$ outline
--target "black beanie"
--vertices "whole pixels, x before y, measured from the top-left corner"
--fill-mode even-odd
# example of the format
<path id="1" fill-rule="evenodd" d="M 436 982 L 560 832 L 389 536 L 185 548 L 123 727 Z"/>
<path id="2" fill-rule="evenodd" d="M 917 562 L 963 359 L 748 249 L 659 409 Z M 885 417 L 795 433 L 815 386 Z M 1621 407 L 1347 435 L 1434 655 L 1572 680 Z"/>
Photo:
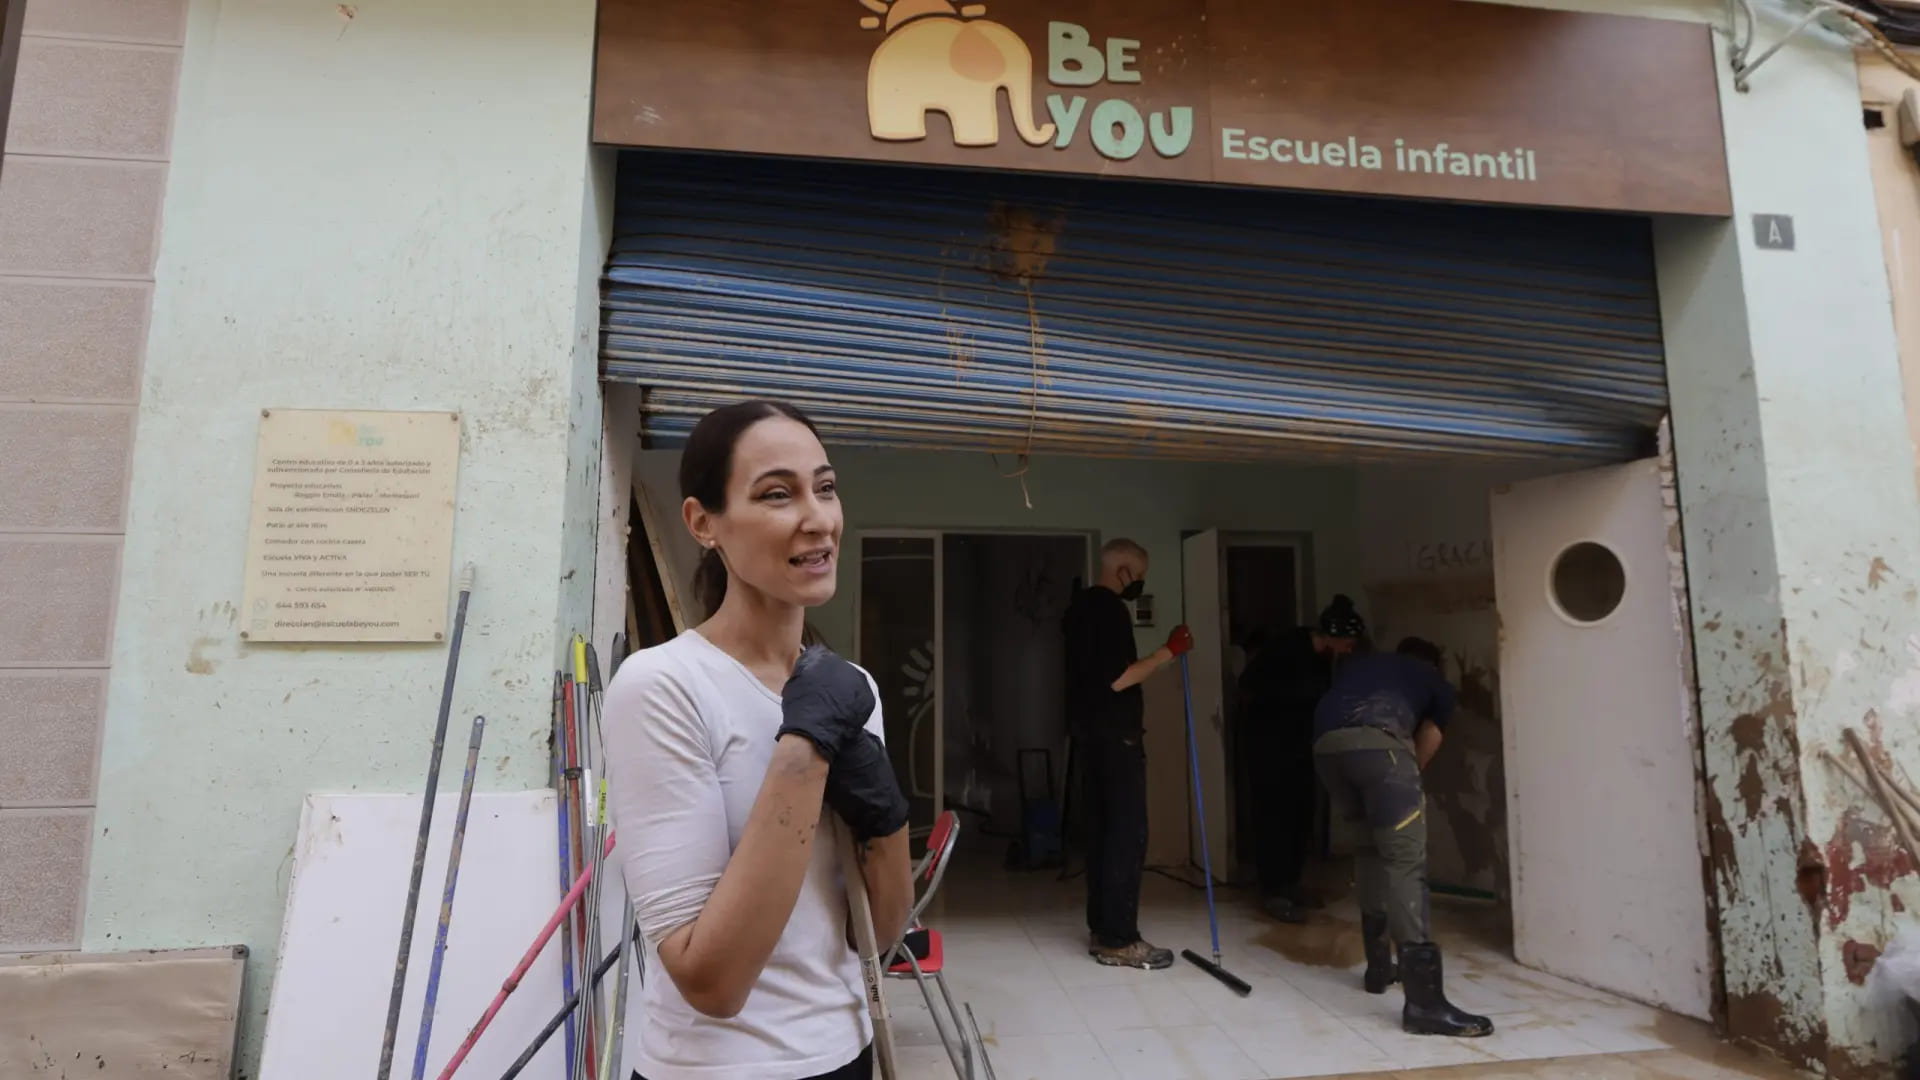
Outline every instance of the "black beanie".
<path id="1" fill-rule="evenodd" d="M 1342 593 L 1334 597 L 1332 601 L 1320 614 L 1317 626 L 1319 632 L 1329 637 L 1341 639 L 1359 639 L 1366 635 L 1366 625 L 1350 598 Z"/>

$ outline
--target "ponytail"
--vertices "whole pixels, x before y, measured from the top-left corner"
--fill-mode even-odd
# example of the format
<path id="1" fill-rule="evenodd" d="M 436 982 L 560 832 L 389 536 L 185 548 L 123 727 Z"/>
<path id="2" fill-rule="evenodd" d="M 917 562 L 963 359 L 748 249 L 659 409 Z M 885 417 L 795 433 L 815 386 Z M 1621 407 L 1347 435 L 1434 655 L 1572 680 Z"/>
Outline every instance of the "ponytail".
<path id="1" fill-rule="evenodd" d="M 710 618 L 719 610 L 727 590 L 728 576 L 724 560 L 716 548 L 708 548 L 703 551 L 693 577 L 692 583 L 694 596 L 702 612 L 701 618 Z"/>

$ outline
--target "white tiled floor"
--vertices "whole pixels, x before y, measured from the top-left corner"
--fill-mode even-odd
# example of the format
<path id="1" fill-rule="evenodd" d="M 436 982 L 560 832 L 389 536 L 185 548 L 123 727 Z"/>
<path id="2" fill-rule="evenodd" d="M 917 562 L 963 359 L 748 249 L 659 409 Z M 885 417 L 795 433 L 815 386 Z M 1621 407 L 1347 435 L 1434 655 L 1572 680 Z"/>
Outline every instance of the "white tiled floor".
<path id="1" fill-rule="evenodd" d="M 988 851 L 954 867 L 927 921 L 946 933 L 949 984 L 957 1001 L 971 1003 L 999 1080 L 1272 1080 L 1664 1050 L 1704 1039 L 1705 1027 L 1516 965 L 1486 926 L 1484 914 L 1437 904 L 1435 933 L 1446 951 L 1449 995 L 1457 1005 L 1493 1016 L 1497 1033 L 1483 1040 L 1410 1037 L 1399 1030 L 1400 992 L 1370 997 L 1359 988 L 1358 937 L 1349 908 L 1337 903 L 1306 928 L 1282 928 L 1258 913 L 1240 892 L 1219 895 L 1223 966 L 1254 985 L 1250 997 L 1241 998 L 1184 960 L 1166 972 L 1103 968 L 1086 956 L 1082 878 L 1061 884 L 1053 872 L 1010 874 L 993 865 L 1000 843 L 987 841 Z M 1142 931 L 1150 941 L 1175 950 L 1210 951 L 1203 893 L 1150 873 L 1143 891 Z M 953 1076 L 926 1009 L 912 983 L 888 984 L 903 1072 L 911 1080 Z M 1334 968 L 1292 959 L 1287 954 L 1323 963 L 1353 962 Z"/>

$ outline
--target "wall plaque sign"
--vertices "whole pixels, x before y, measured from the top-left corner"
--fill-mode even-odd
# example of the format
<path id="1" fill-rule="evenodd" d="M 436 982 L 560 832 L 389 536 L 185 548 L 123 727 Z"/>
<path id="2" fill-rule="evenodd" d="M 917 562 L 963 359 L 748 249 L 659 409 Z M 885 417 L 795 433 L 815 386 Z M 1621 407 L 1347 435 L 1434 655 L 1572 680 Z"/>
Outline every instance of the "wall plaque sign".
<path id="1" fill-rule="evenodd" d="M 446 629 L 455 491 L 460 441 L 460 416 L 449 412 L 354 412 L 274 409 L 262 411 L 245 570 L 242 635 L 251 642 L 427 642 L 440 640 Z"/>

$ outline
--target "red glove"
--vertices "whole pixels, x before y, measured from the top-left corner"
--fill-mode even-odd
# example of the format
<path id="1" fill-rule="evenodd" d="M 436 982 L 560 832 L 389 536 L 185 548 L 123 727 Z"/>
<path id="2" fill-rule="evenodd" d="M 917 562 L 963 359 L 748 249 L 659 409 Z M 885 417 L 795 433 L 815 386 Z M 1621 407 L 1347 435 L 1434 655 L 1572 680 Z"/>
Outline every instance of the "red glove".
<path id="1" fill-rule="evenodd" d="M 1194 646 L 1193 636 L 1185 624 L 1174 627 L 1166 643 L 1166 648 L 1177 658 L 1191 651 Z"/>

